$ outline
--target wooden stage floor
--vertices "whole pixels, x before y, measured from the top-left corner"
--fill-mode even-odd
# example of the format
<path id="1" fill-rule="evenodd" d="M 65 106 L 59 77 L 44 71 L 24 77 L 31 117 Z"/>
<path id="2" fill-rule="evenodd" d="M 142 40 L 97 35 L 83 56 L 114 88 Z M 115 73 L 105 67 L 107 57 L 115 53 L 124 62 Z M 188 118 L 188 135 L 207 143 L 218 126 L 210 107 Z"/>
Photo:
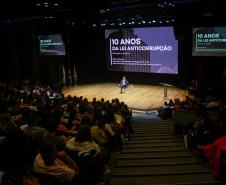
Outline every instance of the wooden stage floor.
<path id="1" fill-rule="evenodd" d="M 167 98 L 164 97 L 164 86 L 142 85 L 137 84 L 133 84 L 134 87 L 130 86 L 120 95 L 120 88 L 118 83 L 95 83 L 93 84 L 86 84 L 80 85 L 73 87 L 63 87 L 62 92 L 66 98 L 68 95 L 80 97 L 81 96 L 88 99 L 88 101 L 92 101 L 93 97 L 96 97 L 97 101 L 104 97 L 105 101 L 109 100 L 111 102 L 112 99 L 118 98 L 120 102 L 125 102 L 130 109 L 137 110 L 146 111 L 155 110 L 162 106 L 164 102 L 170 99 L 180 98 L 180 100 L 184 100 L 186 96 L 189 96 L 187 90 L 183 90 L 176 87 L 167 87 Z"/>

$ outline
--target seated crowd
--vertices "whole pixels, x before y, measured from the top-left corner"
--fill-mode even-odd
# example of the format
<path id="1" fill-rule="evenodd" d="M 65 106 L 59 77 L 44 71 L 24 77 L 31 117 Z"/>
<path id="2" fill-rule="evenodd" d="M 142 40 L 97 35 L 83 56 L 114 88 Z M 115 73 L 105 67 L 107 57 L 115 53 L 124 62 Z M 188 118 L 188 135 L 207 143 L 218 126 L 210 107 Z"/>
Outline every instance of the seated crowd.
<path id="1" fill-rule="evenodd" d="M 38 82 L 26 80 L 20 85 L 14 79 L 13 83 L 0 83 L 1 96 L 0 105 L 0 159 L 1 169 L 13 175 L 19 179 L 21 179 L 28 169 L 42 178 L 40 175 L 45 174 L 51 176 L 59 184 L 71 183 L 82 184 L 97 184 L 103 182 L 102 176 L 110 171 L 104 168 L 110 158 L 111 152 L 117 152 L 122 151 L 124 140 L 129 139 L 130 132 L 133 132 L 132 127 L 132 115 L 126 104 L 116 99 L 106 102 L 103 98 L 99 101 L 94 97 L 91 102 L 82 97 L 71 96 L 65 97 L 56 93 L 48 86 L 44 87 Z"/>
<path id="2" fill-rule="evenodd" d="M 194 97 L 195 98 L 189 98 L 188 95 L 184 101 L 180 101 L 180 99 L 175 99 L 174 102 L 171 99 L 169 102 L 165 102 L 163 106 L 157 111 L 160 117 L 168 119 L 172 119 L 174 123 L 173 126 L 175 136 L 183 139 L 186 147 L 197 152 L 199 154 L 198 157 L 205 160 L 208 159 L 213 173 L 214 177 L 219 178 L 224 178 L 226 171 L 226 165 L 223 169 L 220 174 L 220 168 L 219 163 L 222 151 L 225 151 L 226 154 L 226 118 L 226 99 L 223 100 L 208 96 L 202 100 L 202 99 Z M 185 122 L 180 122 L 173 120 L 177 118 L 174 115 L 176 110 L 183 112 L 183 115 L 190 112 L 194 112 Z M 218 118 L 215 120 L 211 120 L 210 115 L 211 114 Z"/>

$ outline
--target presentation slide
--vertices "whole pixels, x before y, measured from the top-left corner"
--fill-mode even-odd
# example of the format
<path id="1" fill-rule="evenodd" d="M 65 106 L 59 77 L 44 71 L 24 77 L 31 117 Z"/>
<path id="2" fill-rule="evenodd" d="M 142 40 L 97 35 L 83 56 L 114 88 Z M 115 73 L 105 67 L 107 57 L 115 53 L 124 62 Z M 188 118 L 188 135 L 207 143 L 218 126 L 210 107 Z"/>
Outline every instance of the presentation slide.
<path id="1" fill-rule="evenodd" d="M 39 54 L 42 55 L 65 55 L 65 45 L 60 34 L 55 34 L 53 35 L 44 35 L 38 36 L 39 48 Z"/>
<path id="2" fill-rule="evenodd" d="M 196 27 L 198 28 L 193 28 L 193 35 L 192 54 L 194 56 L 226 56 L 226 27 Z"/>
<path id="3" fill-rule="evenodd" d="M 173 27 L 147 27 L 145 28 L 138 28 L 116 29 L 106 29 L 105 32 L 106 47 L 107 65 L 107 69 L 110 71 L 139 72 L 150 73 L 157 73 L 178 74 L 178 42 L 174 36 L 174 31 Z"/>

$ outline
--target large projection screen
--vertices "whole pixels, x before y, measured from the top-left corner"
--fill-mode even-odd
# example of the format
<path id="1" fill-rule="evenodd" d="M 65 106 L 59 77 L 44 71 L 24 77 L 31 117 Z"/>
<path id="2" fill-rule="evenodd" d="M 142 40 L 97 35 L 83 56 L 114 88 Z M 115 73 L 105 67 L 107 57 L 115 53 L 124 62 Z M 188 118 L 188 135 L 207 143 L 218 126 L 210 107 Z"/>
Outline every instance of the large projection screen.
<path id="1" fill-rule="evenodd" d="M 192 55 L 195 56 L 226 56 L 226 27 L 194 27 L 193 30 L 193 34 L 192 51 Z"/>
<path id="2" fill-rule="evenodd" d="M 107 69 L 110 71 L 137 72 L 152 73 L 157 73 L 178 74 L 178 41 L 175 39 L 173 27 L 147 27 L 143 28 L 137 28 L 115 29 L 106 29 L 105 32 L 106 47 L 107 65 Z"/>

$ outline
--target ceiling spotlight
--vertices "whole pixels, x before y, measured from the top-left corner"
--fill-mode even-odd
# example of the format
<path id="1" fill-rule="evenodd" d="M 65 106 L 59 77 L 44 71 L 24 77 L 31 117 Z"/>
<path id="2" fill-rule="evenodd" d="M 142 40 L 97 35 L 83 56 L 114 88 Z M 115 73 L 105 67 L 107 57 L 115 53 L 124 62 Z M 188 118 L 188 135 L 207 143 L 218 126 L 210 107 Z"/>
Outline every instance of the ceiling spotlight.
<path id="1" fill-rule="evenodd" d="M 147 23 L 151 24 L 153 22 L 150 21 Z"/>
<path id="2" fill-rule="evenodd" d="M 174 22 L 174 19 L 172 19 L 172 22 Z"/>
<path id="3" fill-rule="evenodd" d="M 60 4 L 56 3 L 53 5 L 57 6 Z"/>
<path id="4" fill-rule="evenodd" d="M 35 5 L 39 7 L 40 5 L 41 4 L 37 4 Z"/>
<path id="5" fill-rule="evenodd" d="M 119 23 L 120 27 L 122 24 L 123 23 Z"/>
<path id="6" fill-rule="evenodd" d="M 127 23 L 124 22 L 121 24 L 125 25 Z"/>
<path id="7" fill-rule="evenodd" d="M 159 21 L 159 23 L 162 23 L 162 21 Z"/>
<path id="8" fill-rule="evenodd" d="M 131 21 L 129 24 L 131 25 Z"/>
<path id="9" fill-rule="evenodd" d="M 141 22 L 138 22 L 138 24 L 141 24 Z"/>
<path id="10" fill-rule="evenodd" d="M 145 22 L 147 21 L 142 21 L 143 24 L 147 23 Z"/>
<path id="11" fill-rule="evenodd" d="M 93 23 L 93 27 L 96 27 L 98 25 L 94 24 Z"/>
<path id="12" fill-rule="evenodd" d="M 157 21 L 154 20 L 151 22 L 155 23 Z"/>
<path id="13" fill-rule="evenodd" d="M 168 20 L 165 22 L 169 23 L 169 20 Z"/>
<path id="14" fill-rule="evenodd" d="M 47 5 L 49 3 L 44 3 L 44 5 Z"/>
<path id="15" fill-rule="evenodd" d="M 136 23 L 134 22 L 133 20 L 132 24 Z"/>
<path id="16" fill-rule="evenodd" d="M 103 23 L 102 22 L 101 26 L 105 26 L 107 24 Z"/>

